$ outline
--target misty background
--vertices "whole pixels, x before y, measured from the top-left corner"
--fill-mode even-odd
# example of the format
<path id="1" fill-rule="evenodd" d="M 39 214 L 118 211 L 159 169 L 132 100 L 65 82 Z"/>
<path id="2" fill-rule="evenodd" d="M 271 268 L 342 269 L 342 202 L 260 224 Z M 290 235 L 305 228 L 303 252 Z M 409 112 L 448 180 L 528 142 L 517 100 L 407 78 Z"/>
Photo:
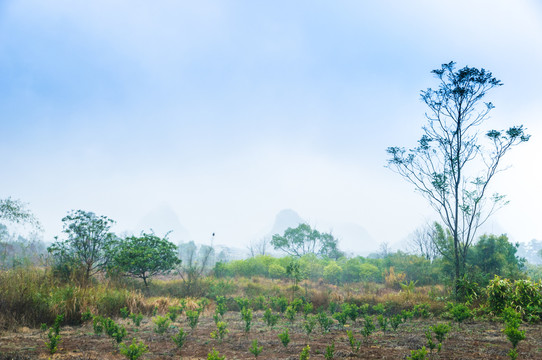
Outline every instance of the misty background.
<path id="1" fill-rule="evenodd" d="M 536 1 L 455 1 L 453 7 L 436 1 L 315 1 L 258 3 L 246 1 L 95 1 L 87 3 L 64 1 L 0 1 L 0 198 L 13 197 L 25 201 L 43 225 L 43 239 L 50 241 L 62 231 L 61 219 L 72 209 L 91 211 L 118 221 L 114 229 L 118 233 L 153 229 L 160 236 L 171 230 L 170 240 L 210 244 L 214 232 L 214 244 L 239 248 L 303 221 L 338 238 L 340 249 L 362 255 L 377 251 L 382 242 L 397 248 L 422 224 L 437 218 L 429 206 L 402 177 L 385 168 L 388 146 L 413 147 L 420 136 L 426 108 L 419 98 L 420 90 L 437 85 L 430 71 L 451 60 L 462 66 L 485 67 L 505 83 L 486 97 L 496 106 L 486 127 L 500 129 L 523 123 L 533 138 L 507 155 L 502 166 L 511 168 L 497 176 L 491 189 L 507 195 L 510 204 L 493 216 L 483 231 L 507 234 L 513 243 L 542 239 L 541 141 L 542 86 L 542 5 Z"/>

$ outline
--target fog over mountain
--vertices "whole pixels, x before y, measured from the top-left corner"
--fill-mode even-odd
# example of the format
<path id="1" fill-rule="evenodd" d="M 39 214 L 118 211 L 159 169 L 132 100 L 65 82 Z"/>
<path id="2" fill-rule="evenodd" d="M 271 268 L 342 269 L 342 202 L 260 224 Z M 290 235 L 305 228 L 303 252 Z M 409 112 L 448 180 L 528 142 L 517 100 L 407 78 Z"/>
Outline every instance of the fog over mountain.
<path id="1" fill-rule="evenodd" d="M 140 230 L 138 231 L 154 231 L 155 234 L 159 236 L 163 236 L 169 232 L 168 238 L 175 243 L 183 243 L 192 240 L 189 232 L 182 224 L 176 212 L 167 204 L 163 203 L 152 210 L 140 219 L 137 225 Z M 133 232 L 137 234 L 138 230 Z"/>

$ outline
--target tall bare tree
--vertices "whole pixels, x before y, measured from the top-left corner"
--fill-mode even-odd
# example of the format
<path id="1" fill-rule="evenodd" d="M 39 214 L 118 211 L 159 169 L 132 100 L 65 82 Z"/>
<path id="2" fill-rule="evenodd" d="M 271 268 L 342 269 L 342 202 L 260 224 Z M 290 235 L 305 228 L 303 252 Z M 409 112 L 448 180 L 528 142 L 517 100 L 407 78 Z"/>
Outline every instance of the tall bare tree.
<path id="1" fill-rule="evenodd" d="M 456 282 L 465 274 L 465 264 L 469 247 L 472 245 L 477 230 L 493 212 L 506 203 L 504 196 L 497 193 L 488 195 L 488 185 L 498 172 L 501 159 L 514 146 L 529 140 L 529 135 L 525 134 L 523 126 L 515 126 L 503 131 L 493 130 L 485 132 L 485 143 L 481 144 L 480 128 L 494 107 L 492 103 L 482 101 L 488 91 L 502 85 L 501 81 L 493 77 L 492 73 L 483 69 L 467 67 L 456 69 L 453 61 L 432 72 L 439 81 L 438 89 L 434 90 L 430 88 L 421 92 L 421 97 L 430 110 L 425 114 L 428 122 L 423 128 L 423 134 L 416 147 L 407 151 L 400 147 L 391 147 L 387 150 L 391 157 L 388 161 L 388 167 L 401 175 L 416 187 L 438 213 L 442 221 L 453 237 L 453 256 L 454 272 L 453 277 Z"/>

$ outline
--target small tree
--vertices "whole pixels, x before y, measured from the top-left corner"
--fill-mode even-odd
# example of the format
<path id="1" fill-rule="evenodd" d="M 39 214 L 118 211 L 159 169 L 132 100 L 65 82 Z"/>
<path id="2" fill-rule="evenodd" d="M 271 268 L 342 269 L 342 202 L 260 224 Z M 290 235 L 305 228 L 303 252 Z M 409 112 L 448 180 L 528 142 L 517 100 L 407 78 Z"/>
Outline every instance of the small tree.
<path id="1" fill-rule="evenodd" d="M 88 212 L 82 210 L 72 211 L 62 219 L 64 226 L 63 232 L 67 235 L 67 239 L 63 241 L 57 240 L 47 250 L 57 259 L 57 264 L 72 266 L 83 270 L 83 279 L 86 284 L 91 276 L 104 269 L 110 260 L 109 255 L 109 251 L 116 239 L 115 235 L 109 230 L 115 222 L 106 216 L 99 216 L 92 212 Z"/>
<path id="2" fill-rule="evenodd" d="M 113 265 L 121 272 L 129 276 L 142 279 L 146 287 L 148 287 L 148 279 L 159 274 L 167 274 L 181 262 L 176 255 L 177 246 L 167 240 L 167 237 L 161 238 L 153 234 L 142 233 L 140 237 L 132 236 L 127 238 L 119 242 L 113 258 Z"/>
<path id="3" fill-rule="evenodd" d="M 487 118 L 489 113 L 494 107 L 492 103 L 482 101 L 488 91 L 503 84 L 484 69 L 465 67 L 456 71 L 455 62 L 451 62 L 432 72 L 440 82 L 437 91 L 430 88 L 420 94 L 430 111 L 426 115 L 428 123 L 423 129 L 424 133 L 419 141 L 417 147 L 408 151 L 399 147 L 391 147 L 387 149 L 391 157 L 388 162 L 388 167 L 397 172 L 414 185 L 436 211 L 451 234 L 453 241 L 453 280 L 457 282 L 465 273 L 465 264 L 469 248 L 472 244 L 477 230 L 495 210 L 506 203 L 503 196 L 498 194 L 488 195 L 488 186 L 497 172 L 502 158 L 513 146 L 529 140 L 522 126 L 512 127 L 505 131 L 490 130 L 486 132 L 487 146 L 480 144 L 479 127 Z"/>

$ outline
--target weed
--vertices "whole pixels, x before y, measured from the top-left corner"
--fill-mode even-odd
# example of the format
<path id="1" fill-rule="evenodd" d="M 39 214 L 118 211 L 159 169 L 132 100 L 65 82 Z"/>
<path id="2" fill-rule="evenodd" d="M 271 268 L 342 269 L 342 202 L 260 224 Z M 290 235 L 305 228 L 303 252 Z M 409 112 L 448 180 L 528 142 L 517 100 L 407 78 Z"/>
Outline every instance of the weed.
<path id="1" fill-rule="evenodd" d="M 250 352 L 257 358 L 259 355 L 263 350 L 263 346 L 258 346 L 258 342 L 257 339 L 254 339 L 249 349 Z"/>
<path id="2" fill-rule="evenodd" d="M 153 323 L 155 324 L 154 331 L 159 334 L 164 334 L 167 330 L 171 324 L 171 320 L 167 317 L 158 315 L 152 319 Z"/>
<path id="3" fill-rule="evenodd" d="M 288 334 L 288 329 L 285 329 L 283 333 L 278 334 L 278 336 L 282 343 L 284 347 L 287 347 L 290 341 L 289 332 Z"/>
<path id="4" fill-rule="evenodd" d="M 143 355 L 148 352 L 148 346 L 143 343 L 142 341 L 136 342 L 136 338 L 132 338 L 132 342 L 129 346 L 124 343 L 120 343 L 119 346 L 119 350 L 121 354 L 125 356 L 130 360 L 136 360 Z"/>

